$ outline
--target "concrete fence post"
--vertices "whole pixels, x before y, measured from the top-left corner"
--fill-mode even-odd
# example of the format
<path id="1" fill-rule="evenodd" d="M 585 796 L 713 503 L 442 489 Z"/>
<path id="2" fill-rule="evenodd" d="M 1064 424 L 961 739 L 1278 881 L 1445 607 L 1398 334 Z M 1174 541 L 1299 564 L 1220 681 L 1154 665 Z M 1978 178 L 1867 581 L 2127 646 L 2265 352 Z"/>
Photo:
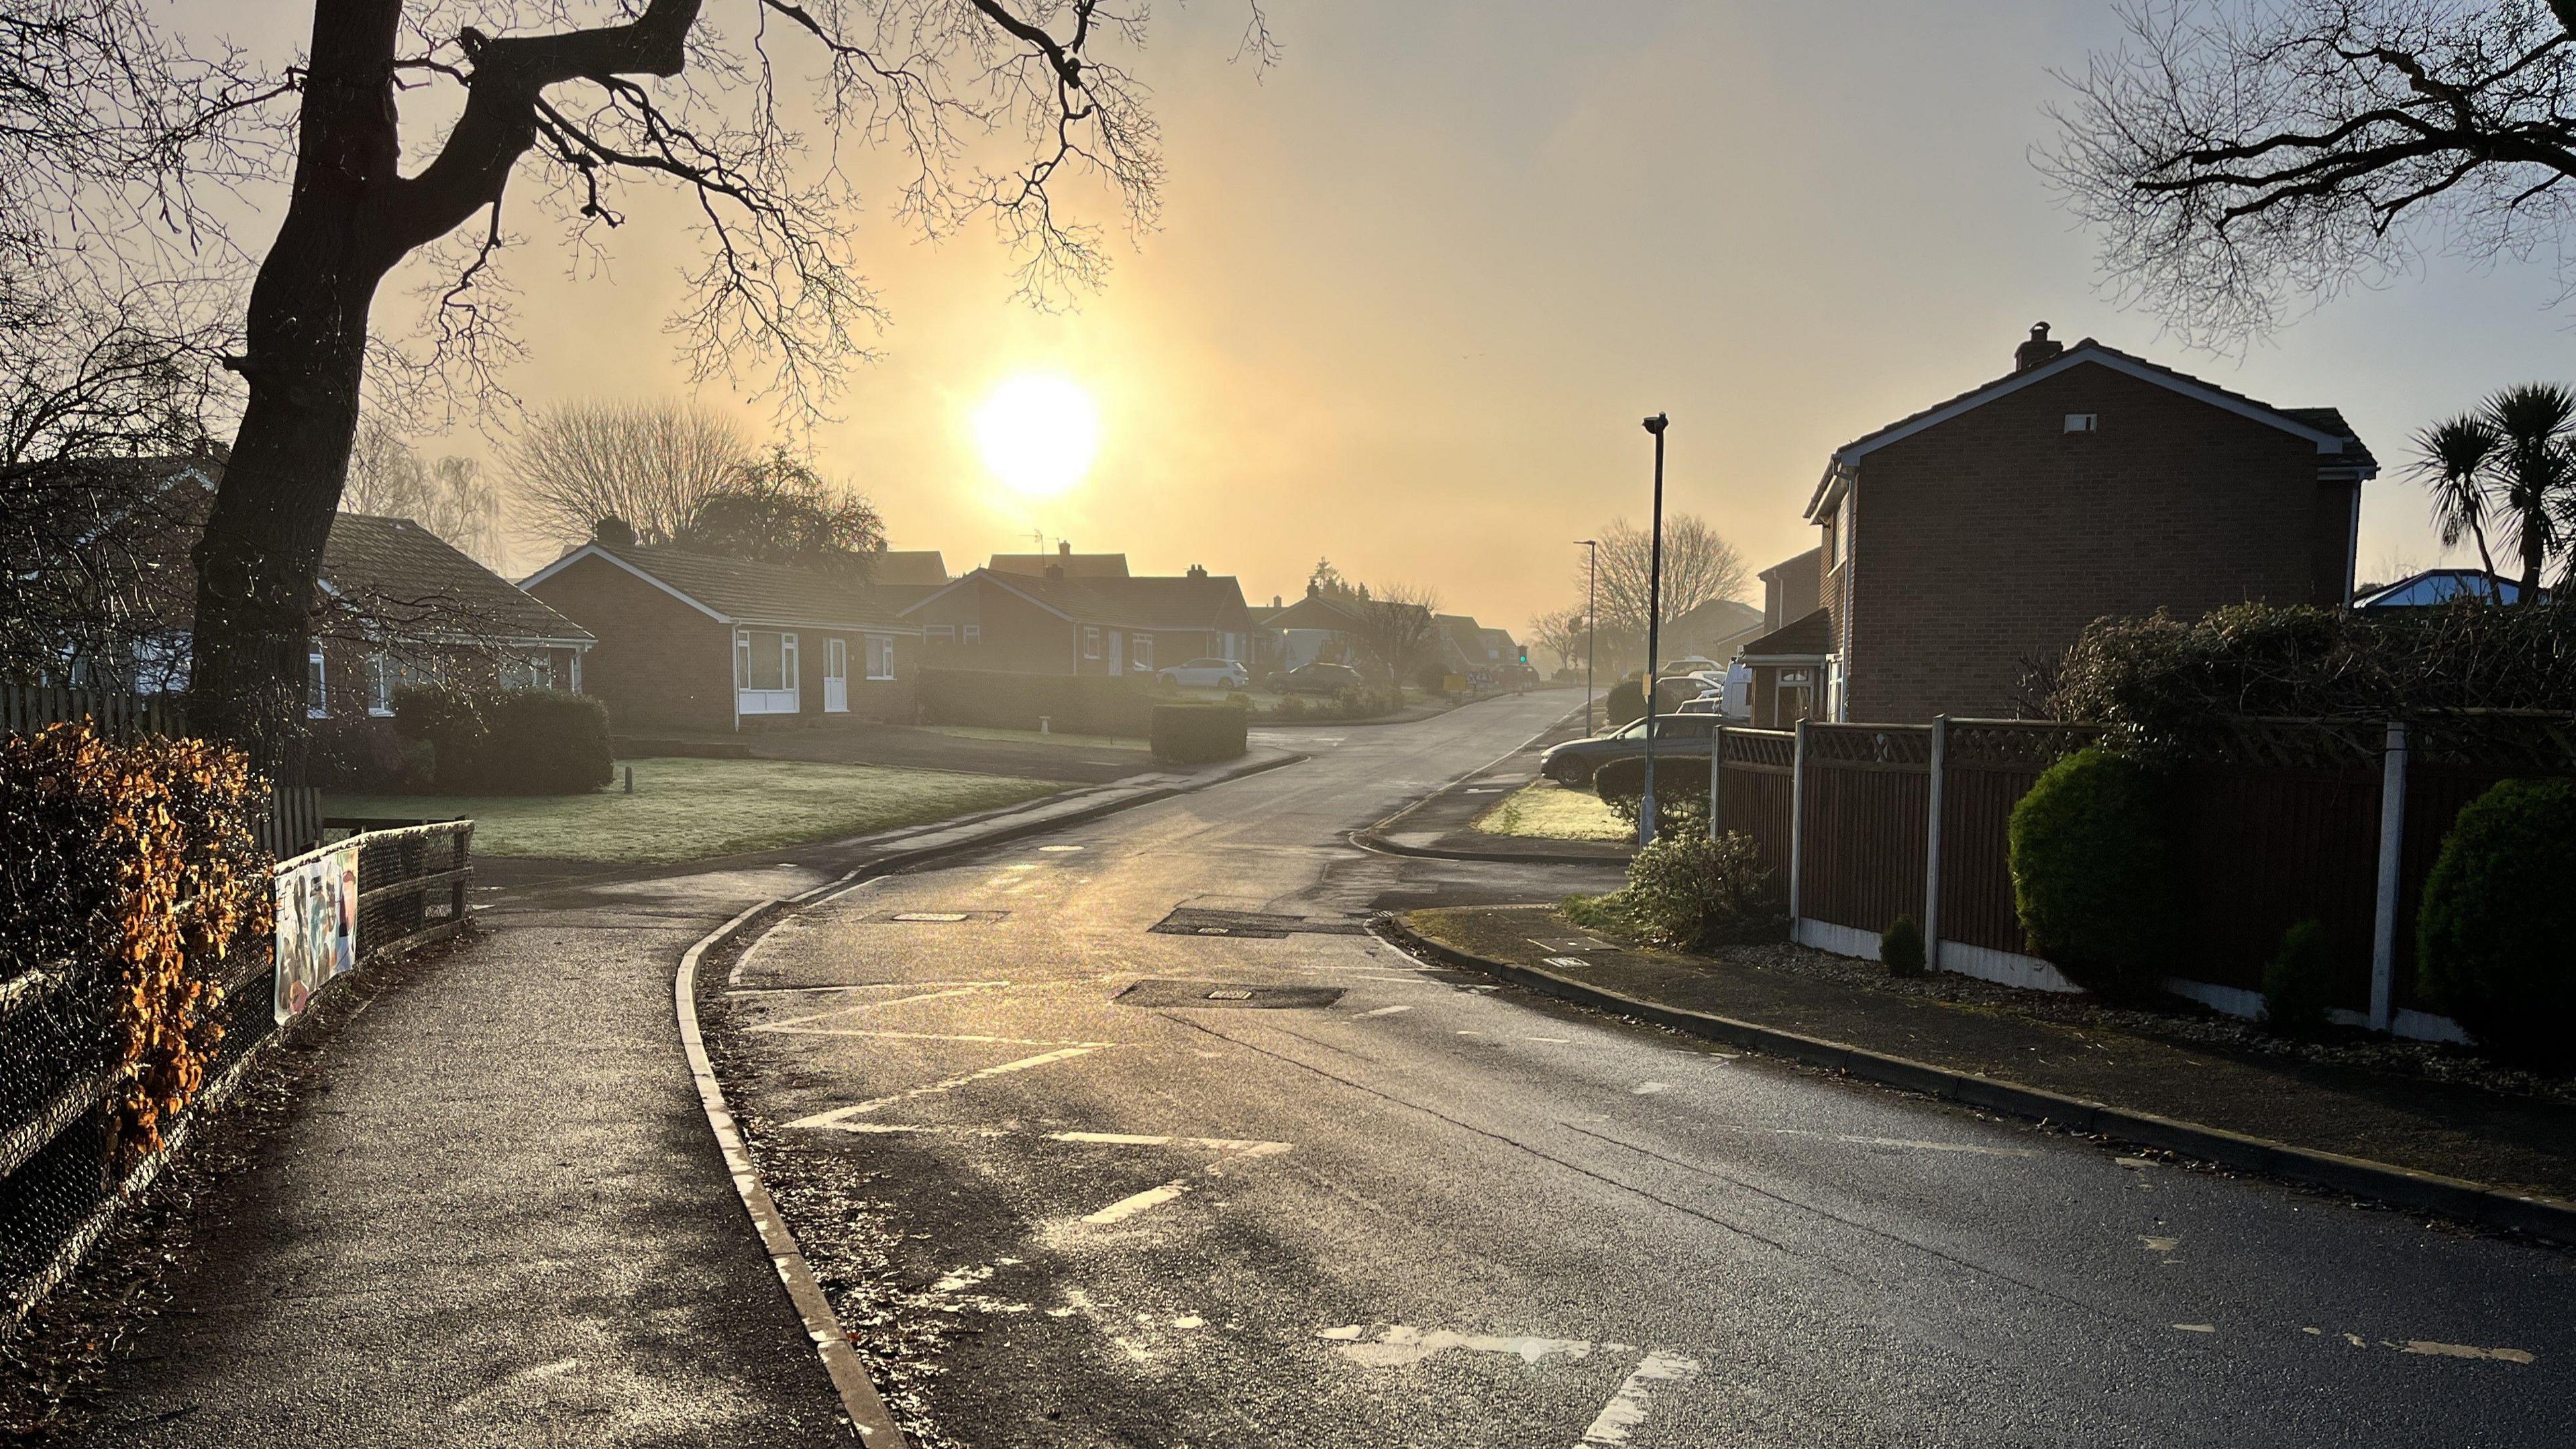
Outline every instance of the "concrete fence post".
<path id="1" fill-rule="evenodd" d="M 1928 827 L 1924 909 L 1922 921 L 1926 971 L 1940 970 L 1940 902 L 1941 898 L 1944 780 L 1949 719 L 1946 714 L 1937 715 L 1931 726 L 1927 772 L 1927 807 Z"/>
<path id="2" fill-rule="evenodd" d="M 2389 1032 L 2393 1022 L 2393 997 L 2409 748 L 2407 724 L 2400 719 L 2387 722 L 2384 748 L 2380 830 L 2369 1020 L 2372 1031 Z"/>
<path id="3" fill-rule="evenodd" d="M 1788 906 L 1793 941 L 1797 939 L 1801 907 L 1801 886 L 1803 843 L 1803 781 L 1809 722 L 1802 717 L 1794 726 L 1792 773 L 1792 815 L 1789 841 Z"/>
<path id="4" fill-rule="evenodd" d="M 1720 838 L 1722 831 L 1720 820 L 1720 787 L 1726 732 L 1726 725 L 1721 721 L 1713 727 L 1709 766 L 1710 780 L 1708 806 L 1708 837 L 1713 843 Z"/>

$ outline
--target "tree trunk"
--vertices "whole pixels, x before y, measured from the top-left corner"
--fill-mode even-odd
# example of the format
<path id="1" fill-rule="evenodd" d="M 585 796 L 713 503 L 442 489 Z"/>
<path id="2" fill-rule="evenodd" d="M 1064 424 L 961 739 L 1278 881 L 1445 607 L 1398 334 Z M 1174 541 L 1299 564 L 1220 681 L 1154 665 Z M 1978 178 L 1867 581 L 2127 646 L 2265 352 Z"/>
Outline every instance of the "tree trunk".
<path id="1" fill-rule="evenodd" d="M 397 173 L 398 149 L 391 63 L 400 0 L 334 0 L 317 6 L 291 199 L 276 241 L 263 261 L 250 298 L 244 355 L 233 362 L 247 382 L 247 405 L 195 556 L 196 576 L 190 719 L 197 732 L 242 744 L 265 766 L 283 763 L 299 733 L 321 558 L 344 481 L 358 413 L 369 309 L 378 285 L 400 254 L 387 248 L 380 210 Z"/>
<path id="2" fill-rule="evenodd" d="M 2540 601 L 2540 580 L 2545 559 L 2543 528 L 2546 522 L 2545 517 L 2527 517 L 2523 520 L 2520 536 L 2523 569 L 2519 584 L 2518 603 L 2523 606 L 2537 606 Z"/>

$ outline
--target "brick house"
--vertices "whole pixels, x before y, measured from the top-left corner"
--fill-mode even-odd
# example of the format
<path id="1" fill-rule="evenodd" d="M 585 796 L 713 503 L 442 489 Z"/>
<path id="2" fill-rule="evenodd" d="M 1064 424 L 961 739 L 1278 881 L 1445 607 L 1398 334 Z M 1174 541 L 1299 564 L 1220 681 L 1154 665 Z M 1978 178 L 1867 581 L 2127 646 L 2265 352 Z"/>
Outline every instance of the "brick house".
<path id="1" fill-rule="evenodd" d="M 2350 606 L 2362 483 L 2377 475 L 2376 461 L 2334 408 L 2276 408 L 2086 339 L 2068 348 L 2047 340 L 2043 323 L 2017 354 L 2015 372 L 1860 437 L 1835 451 L 1805 510 L 1821 534 L 1814 595 L 1798 597 L 1802 556 L 1780 565 L 1783 623 L 1745 648 L 1754 673 L 1755 724 L 1788 723 L 1798 699 L 1790 680 L 1808 670 L 1804 706 L 1817 718 L 1899 722 L 2013 714 L 2025 664 L 2060 652 L 2095 618 L 2167 611 L 2189 618 L 2237 601 Z"/>
<path id="2" fill-rule="evenodd" d="M 1060 572 L 1022 574 L 981 567 L 905 608 L 901 616 L 921 634 L 924 660 L 929 667 L 1063 675 L 1145 675 L 1198 658 L 1246 659 L 1252 623 L 1237 580 L 1194 566 L 1182 576 L 1131 576 L 1119 573 L 1072 579 Z"/>
<path id="3" fill-rule="evenodd" d="M 643 727 L 738 730 L 914 719 L 917 629 L 897 616 L 897 605 L 863 585 L 801 568 L 731 559 L 672 547 L 593 539 L 527 578 L 524 589 L 598 636 L 584 677 L 587 691 L 604 700 L 622 731 Z"/>

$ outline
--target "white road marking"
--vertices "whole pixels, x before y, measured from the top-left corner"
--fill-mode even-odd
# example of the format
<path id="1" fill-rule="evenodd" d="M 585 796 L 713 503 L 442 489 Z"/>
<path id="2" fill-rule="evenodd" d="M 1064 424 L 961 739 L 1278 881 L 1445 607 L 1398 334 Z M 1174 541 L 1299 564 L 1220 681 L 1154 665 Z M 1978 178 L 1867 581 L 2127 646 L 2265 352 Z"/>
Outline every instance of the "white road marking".
<path id="1" fill-rule="evenodd" d="M 1632 1431 L 1646 1420 L 1656 1384 L 1678 1384 L 1697 1377 L 1701 1366 L 1696 1360 L 1677 1354 L 1650 1351 L 1628 1377 L 1583 1434 L 1582 1445 L 1618 1445 L 1626 1443 Z"/>
<path id="2" fill-rule="evenodd" d="M 2141 1236 L 2139 1240 L 2145 1249 L 2152 1252 L 2169 1253 L 2178 1248 L 2179 1238 L 2169 1237 Z"/>
<path id="3" fill-rule="evenodd" d="M 2203 1334 L 2214 1334 L 2216 1330 L 2213 1324 L 2175 1323 L 2170 1325 L 2174 1330 Z"/>
<path id="4" fill-rule="evenodd" d="M 834 1126 L 850 1117 L 862 1115 L 910 1099 L 949 1091 L 978 1081 L 1087 1055 L 1098 1048 L 1085 1046 L 1064 1048 L 961 1074 L 890 1095 L 812 1115 L 786 1124 L 790 1127 L 815 1127 Z"/>
<path id="5" fill-rule="evenodd" d="M 1031 1039 L 989 1035 L 925 1033 L 904 1031 L 800 1026 L 756 1026 L 749 1030 L 802 1035 L 827 1035 L 852 1037 L 1020 1045 L 1110 1047 L 1118 1043 L 1070 1039 Z"/>
<path id="6" fill-rule="evenodd" d="M 1178 1198 L 1194 1190 L 1196 1176 L 1219 1176 L 1227 1165 L 1289 1151 L 1291 1143 L 1256 1141 L 1228 1142 L 1218 1139 L 1163 1139 L 1234 1148 L 1230 1155 L 1191 1177 L 1181 1178 L 1124 1198 L 1082 1218 L 1082 1222 L 1093 1225 L 1113 1224 Z M 1100 1134 L 1064 1134 L 1061 1140 L 1086 1140 Z"/>
<path id="7" fill-rule="evenodd" d="M 1079 845 L 1065 844 L 1051 844 L 1038 847 L 1040 851 L 1050 853 L 1069 853 L 1082 851 L 1084 847 Z"/>
<path id="8" fill-rule="evenodd" d="M 2410 1340 L 2401 1345 L 2392 1343 L 2386 1344 L 2408 1354 L 2475 1359 L 2497 1360 L 2526 1365 L 2535 1361 L 2535 1355 L 2528 1351 L 2514 1348 L 2493 1348 L 2420 1340 Z"/>
<path id="9" fill-rule="evenodd" d="M 1355 1324 L 1320 1330 L 1318 1336 L 1338 1343 L 1341 1354 L 1369 1367 L 1407 1367 L 1437 1353 L 1453 1350 L 1514 1355 L 1533 1365 L 1556 1355 L 1575 1360 L 1589 1356 L 1594 1346 L 1590 1341 L 1567 1340 L 1533 1336 L 1502 1336 L 1459 1333 L 1447 1330 L 1425 1330 L 1405 1324 L 1389 1325 L 1372 1340 L 1366 1340 L 1366 1326 Z"/>
<path id="10" fill-rule="evenodd" d="M 1570 1044 L 1571 1039 L 1547 1036 L 1525 1036 L 1521 1039 L 1528 1041 L 1559 1044 Z"/>
<path id="11" fill-rule="evenodd" d="M 1409 1005 L 1392 1005 L 1358 1013 L 1362 1017 L 1378 1017 L 1405 1012 L 1414 1009 Z"/>
<path id="12" fill-rule="evenodd" d="M 1795 1136 L 1853 1145 L 1875 1146 L 1928 1151 L 1942 1151 L 2015 1158 L 2035 1158 L 2043 1155 L 2036 1149 L 1914 1139 L 1904 1139 L 1823 1132 L 1813 1130 L 1710 1123 L 1704 1125 L 1714 1130 L 1731 1130 L 1753 1134 Z M 2141 1239 L 2151 1247 L 2158 1242 L 2172 1243 L 2177 1240 Z"/>
<path id="13" fill-rule="evenodd" d="M 1670 1090 L 1668 1084 L 1656 1081 L 1649 1081 L 1641 1084 L 1632 1090 L 1632 1095 L 1648 1095 L 1661 1094 Z"/>
<path id="14" fill-rule="evenodd" d="M 752 1030 L 777 1030 L 831 1017 L 926 1001 L 973 995 L 987 989 L 979 986 L 966 986 L 951 989 L 927 992 L 880 1001 L 861 1002 L 754 1026 Z"/>
<path id="15" fill-rule="evenodd" d="M 814 993 L 914 989 L 925 987 L 960 987 L 1005 988 L 1013 984 L 1005 980 L 943 980 L 796 986 L 754 987 L 729 989 L 727 995 L 748 996 L 799 993 Z"/>
<path id="16" fill-rule="evenodd" d="M 1182 1196 L 1189 1190 L 1189 1184 L 1181 1181 L 1156 1187 L 1121 1200 L 1082 1218 L 1083 1222 L 1095 1225 L 1111 1224 Z"/>
<path id="17" fill-rule="evenodd" d="M 1543 963 L 1563 969 L 1583 969 L 1588 963 L 1581 958 L 1560 955 L 1545 957 Z"/>

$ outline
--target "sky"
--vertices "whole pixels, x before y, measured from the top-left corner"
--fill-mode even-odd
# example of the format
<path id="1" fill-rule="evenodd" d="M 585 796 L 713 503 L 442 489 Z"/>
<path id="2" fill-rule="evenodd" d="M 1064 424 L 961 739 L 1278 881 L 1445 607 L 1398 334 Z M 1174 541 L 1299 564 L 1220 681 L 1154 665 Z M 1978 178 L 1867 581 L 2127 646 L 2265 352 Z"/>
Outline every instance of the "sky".
<path id="1" fill-rule="evenodd" d="M 1296 593 L 1319 556 L 1355 580 L 1429 585 L 1451 609 L 1512 629 L 1578 597 L 1579 538 L 1648 510 L 1651 446 L 1640 417 L 1671 414 L 1667 509 L 1703 514 L 1759 568 L 1813 544 L 1799 510 L 1836 445 L 2009 369 L 2011 350 L 2038 319 L 2067 341 L 2090 335 L 2281 406 L 2338 405 L 2387 465 L 2402 463 L 2408 434 L 2505 383 L 2566 376 L 2571 323 L 2547 268 L 2431 260 L 2420 277 L 2336 300 L 2237 357 L 2186 352 L 2096 289 L 2093 244 L 2055 205 L 2032 161 L 2063 71 L 2115 37 L 2113 12 L 2098 0 L 1566 4 L 1513 0 L 1272 0 L 1281 64 L 1265 73 L 1236 62 L 1239 0 L 1161 6 L 1138 73 L 1154 87 L 1169 160 L 1160 229 L 1117 241 L 1107 288 L 1054 316 L 1012 301 L 1007 257 L 980 232 L 926 244 L 881 206 L 852 220 L 854 242 L 893 319 L 812 443 L 823 469 L 871 496 L 897 547 L 942 549 L 953 572 L 1043 537 L 1128 555 L 1137 571 L 1235 573 L 1254 602 Z M 617 235 L 611 272 L 575 279 L 541 240 L 511 260 L 530 354 L 510 379 L 529 403 L 690 393 L 662 326 L 693 243 L 647 214 Z M 978 456 L 970 418 L 997 385 L 1032 372 L 1076 380 L 1097 402 L 1099 451 L 1083 482 L 1034 502 L 998 483 Z M 2393 465 L 2365 494 L 2360 562 L 2365 578 L 2438 560 L 2421 489 Z M 770 407 L 721 382 L 694 392 L 766 432 Z M 1074 193 L 1092 217 L 1115 216 L 1099 196 Z M 483 450 L 470 432 L 426 447 Z"/>

